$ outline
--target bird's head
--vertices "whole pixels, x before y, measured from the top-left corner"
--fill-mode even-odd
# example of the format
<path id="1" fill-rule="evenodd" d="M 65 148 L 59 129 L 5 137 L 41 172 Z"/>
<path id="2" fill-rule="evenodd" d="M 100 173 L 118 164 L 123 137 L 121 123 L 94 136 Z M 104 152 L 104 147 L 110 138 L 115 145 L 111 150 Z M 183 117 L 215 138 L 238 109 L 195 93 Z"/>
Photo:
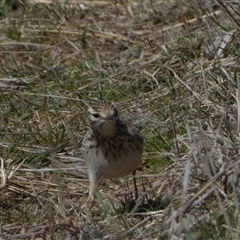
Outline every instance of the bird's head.
<path id="1" fill-rule="evenodd" d="M 114 104 L 108 101 L 99 101 L 95 103 L 88 109 L 90 127 L 91 127 L 93 131 L 98 131 L 100 134 L 105 135 L 114 135 L 116 130 L 116 123 L 119 119 L 118 112 Z"/>

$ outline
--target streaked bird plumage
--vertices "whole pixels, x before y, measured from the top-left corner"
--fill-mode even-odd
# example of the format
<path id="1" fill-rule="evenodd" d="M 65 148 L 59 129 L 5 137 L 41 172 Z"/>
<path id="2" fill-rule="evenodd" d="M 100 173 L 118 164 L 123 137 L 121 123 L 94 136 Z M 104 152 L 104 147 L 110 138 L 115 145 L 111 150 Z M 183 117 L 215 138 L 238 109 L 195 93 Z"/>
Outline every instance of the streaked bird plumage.
<path id="1" fill-rule="evenodd" d="M 96 189 L 100 181 L 105 178 L 108 179 L 122 177 L 127 175 L 135 171 L 140 162 L 142 156 L 144 139 L 141 133 L 135 128 L 131 126 L 120 118 L 117 110 L 114 104 L 108 101 L 98 101 L 89 108 L 88 113 L 88 117 L 89 129 L 84 138 L 82 148 L 88 171 L 90 186 L 89 195 L 91 199 L 94 199 Z"/>

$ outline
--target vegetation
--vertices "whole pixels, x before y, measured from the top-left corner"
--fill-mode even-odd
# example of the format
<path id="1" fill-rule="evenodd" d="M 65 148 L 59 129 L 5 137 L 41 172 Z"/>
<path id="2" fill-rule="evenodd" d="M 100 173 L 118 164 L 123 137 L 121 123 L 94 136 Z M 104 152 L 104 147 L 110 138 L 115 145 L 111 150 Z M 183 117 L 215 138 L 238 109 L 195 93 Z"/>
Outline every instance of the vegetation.
<path id="1" fill-rule="evenodd" d="M 0 239 L 213 239 L 239 239 L 239 147 L 240 115 L 239 62 L 240 6 L 238 2 L 218 0 L 212 1 L 191 0 L 173 1 L 83 1 L 29 1 L 8 1 L 0 0 L 0 92 L 0 138 L 1 185 L 0 198 Z M 139 127 L 145 136 L 145 149 L 142 163 L 137 172 L 139 198 L 135 201 L 131 175 L 115 182 L 104 181 L 99 189 L 98 198 L 91 210 L 86 204 L 88 193 L 88 180 L 80 149 L 82 138 L 86 131 L 85 115 L 88 105 L 96 99 L 103 99 L 116 102 L 122 116 Z"/>

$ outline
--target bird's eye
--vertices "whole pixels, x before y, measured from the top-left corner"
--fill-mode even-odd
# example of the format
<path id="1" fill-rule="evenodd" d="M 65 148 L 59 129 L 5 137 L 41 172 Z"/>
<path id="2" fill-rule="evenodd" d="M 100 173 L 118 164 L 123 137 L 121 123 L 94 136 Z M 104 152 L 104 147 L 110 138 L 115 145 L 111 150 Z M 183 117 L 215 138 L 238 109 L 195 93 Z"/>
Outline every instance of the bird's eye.
<path id="1" fill-rule="evenodd" d="M 99 118 L 99 114 L 93 114 L 94 118 Z"/>

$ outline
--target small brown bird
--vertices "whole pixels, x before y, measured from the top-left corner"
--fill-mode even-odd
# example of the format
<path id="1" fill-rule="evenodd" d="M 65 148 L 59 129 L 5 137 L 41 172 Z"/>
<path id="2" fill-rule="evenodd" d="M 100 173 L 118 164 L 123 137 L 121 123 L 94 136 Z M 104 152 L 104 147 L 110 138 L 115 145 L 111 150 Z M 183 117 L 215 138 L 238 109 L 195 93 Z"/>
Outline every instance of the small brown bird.
<path id="1" fill-rule="evenodd" d="M 93 200 L 95 196 L 95 192 L 98 185 L 102 179 L 111 179 L 125 176 L 133 172 L 134 175 L 136 169 L 140 162 L 142 156 L 143 150 L 144 139 L 141 133 L 135 128 L 131 126 L 120 118 L 119 118 L 117 109 L 114 104 L 108 101 L 98 101 L 88 110 L 89 116 L 88 115 L 89 129 L 83 141 L 83 156 L 85 159 L 88 171 L 90 186 L 89 197 Z M 134 182 L 135 191 L 137 196 L 136 182 Z"/>

